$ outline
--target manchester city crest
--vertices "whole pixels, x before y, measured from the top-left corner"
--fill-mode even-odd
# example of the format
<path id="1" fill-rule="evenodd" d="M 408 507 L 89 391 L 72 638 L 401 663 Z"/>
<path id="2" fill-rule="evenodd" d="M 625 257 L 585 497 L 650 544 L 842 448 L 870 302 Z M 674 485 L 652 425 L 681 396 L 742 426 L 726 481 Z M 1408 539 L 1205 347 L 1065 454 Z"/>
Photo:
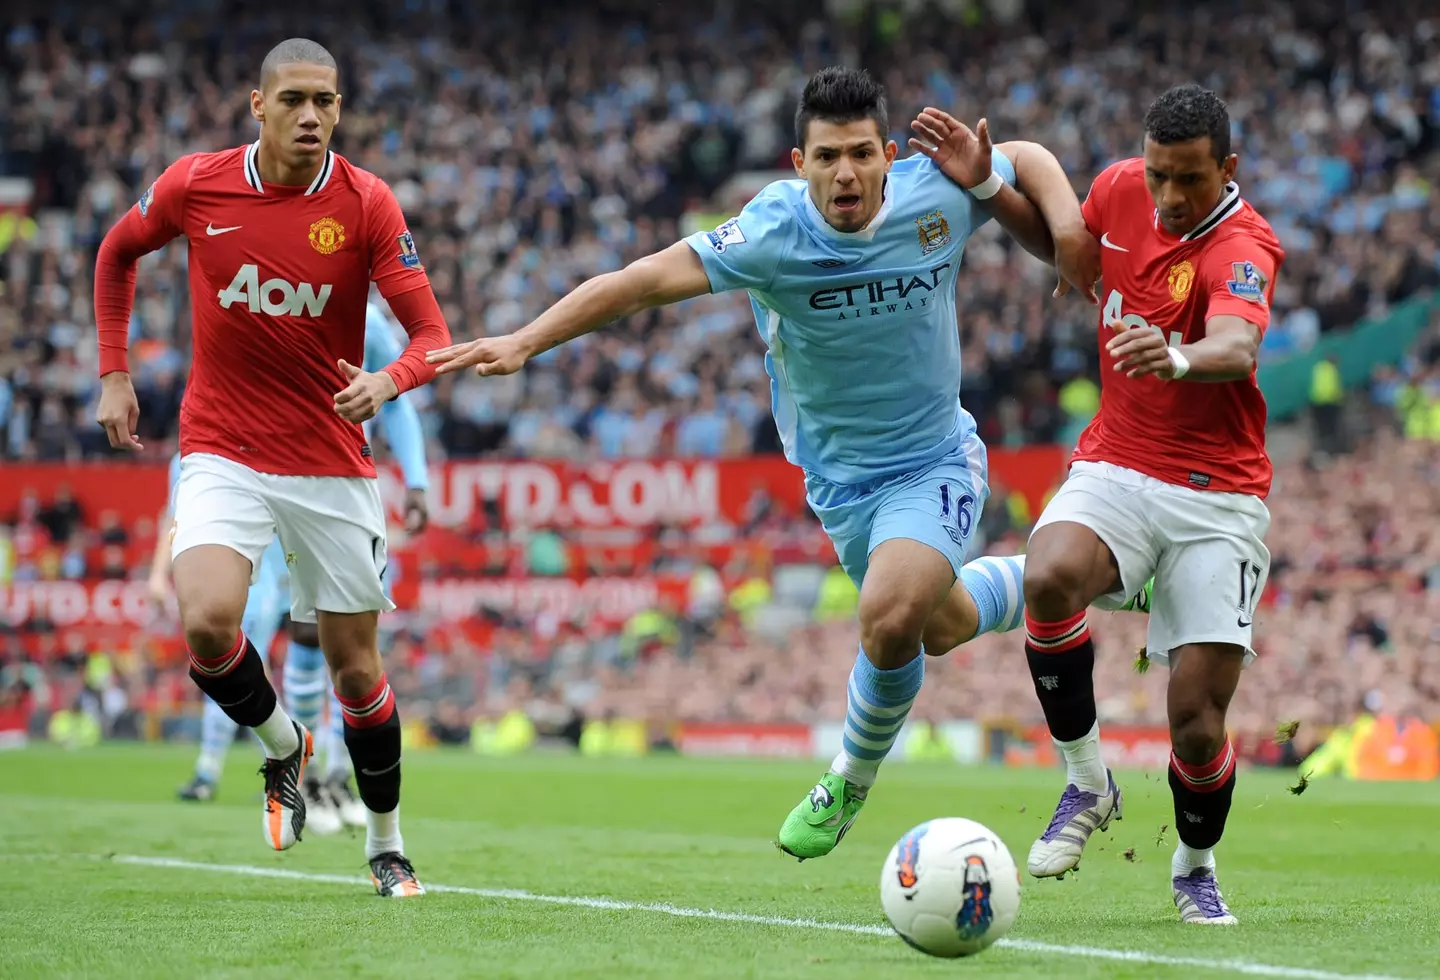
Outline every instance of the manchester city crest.
<path id="1" fill-rule="evenodd" d="M 951 244 L 952 239 L 949 224 L 942 211 L 937 209 L 923 215 L 916 219 L 919 240 L 923 254 L 928 255 Z"/>

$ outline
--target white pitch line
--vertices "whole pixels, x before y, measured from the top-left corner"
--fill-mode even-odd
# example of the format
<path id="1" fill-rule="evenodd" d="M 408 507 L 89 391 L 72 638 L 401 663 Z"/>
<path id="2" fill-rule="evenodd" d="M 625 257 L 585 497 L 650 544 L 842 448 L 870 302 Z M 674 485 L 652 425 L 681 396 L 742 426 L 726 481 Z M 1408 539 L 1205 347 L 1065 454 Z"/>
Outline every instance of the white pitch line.
<path id="1" fill-rule="evenodd" d="M 424 884 L 427 892 L 460 894 L 496 900 L 521 901 L 613 911 L 644 912 L 687 918 L 893 938 L 893 931 L 885 927 L 677 906 L 666 903 L 635 902 L 595 897 L 546 895 L 523 890 Z M 1062 945 L 1024 939 L 1002 938 L 994 945 L 1032 954 L 1085 958 L 1239 973 L 1244 975 L 1302 980 L 1404 980 L 1398 977 L 1372 974 L 1347 974 L 1315 969 L 1264 964 L 1241 960 L 1175 956 L 1139 951 L 1075 945 Z M 120 855 L 111 860 L 128 865 L 208 872 L 348 886 L 370 885 L 369 879 L 256 866 L 204 863 L 175 858 Z"/>

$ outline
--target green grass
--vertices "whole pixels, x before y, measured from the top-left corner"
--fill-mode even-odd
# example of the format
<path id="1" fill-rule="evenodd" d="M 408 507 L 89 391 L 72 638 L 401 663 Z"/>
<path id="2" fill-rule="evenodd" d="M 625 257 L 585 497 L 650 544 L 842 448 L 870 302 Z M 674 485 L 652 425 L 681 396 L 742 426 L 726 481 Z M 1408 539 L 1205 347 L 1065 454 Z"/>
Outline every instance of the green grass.
<path id="1" fill-rule="evenodd" d="M 1440 974 L 1440 889 L 1435 885 L 1440 785 L 1314 783 L 1301 798 L 1287 793 L 1284 773 L 1242 773 L 1219 869 L 1239 929 L 1181 928 L 1170 901 L 1167 863 L 1174 843 L 1170 798 L 1162 774 L 1126 774 L 1126 818 L 1093 841 L 1080 874 L 1062 882 L 1026 880 L 1014 940 L 1127 951 L 1139 958 L 1106 960 L 1015 944 L 960 962 L 927 959 L 891 937 L 442 892 L 409 902 L 383 902 L 367 891 L 359 837 L 309 838 L 284 855 L 263 848 L 252 750 L 237 745 L 216 804 L 182 805 L 172 796 L 193 760 L 186 749 L 118 746 L 71 753 L 45 747 L 0 755 L 0 854 L 15 880 L 0 893 L 0 977 L 251 977 L 718 978 L 952 977 L 1161 978 L 1255 974 L 1318 978 L 1367 974 L 1419 978 Z M 799 864 L 775 852 L 770 841 L 785 813 L 817 777 L 823 765 L 665 758 L 598 762 L 554 755 L 490 761 L 469 754 L 411 753 L 405 768 L 404 830 L 408 851 L 427 884 L 591 897 L 873 926 L 885 923 L 878 907 L 878 874 L 887 849 L 907 828 L 931 816 L 964 814 L 1000 832 L 1021 863 L 1060 789 L 1056 772 L 900 764 L 889 766 L 854 831 L 830 858 Z M 121 863 L 126 855 L 343 876 L 358 883 L 248 876 L 238 872 Z M 1201 964 L 1165 963 L 1164 957 L 1196 958 Z"/>

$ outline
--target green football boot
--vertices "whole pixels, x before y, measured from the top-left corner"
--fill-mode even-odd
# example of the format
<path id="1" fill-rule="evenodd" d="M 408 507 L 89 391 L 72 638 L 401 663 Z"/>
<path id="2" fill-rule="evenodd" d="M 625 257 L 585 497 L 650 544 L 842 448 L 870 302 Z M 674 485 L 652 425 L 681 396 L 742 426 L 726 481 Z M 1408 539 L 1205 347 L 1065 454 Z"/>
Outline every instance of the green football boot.
<path id="1" fill-rule="evenodd" d="M 827 772 L 791 812 L 781 827 L 776 844 L 783 852 L 800 860 L 825 856 L 835 848 L 854 822 L 864 804 L 867 791 L 846 781 L 842 776 Z"/>
<path id="2" fill-rule="evenodd" d="M 1143 613 L 1148 615 L 1150 611 L 1151 596 L 1153 591 L 1154 581 L 1153 575 L 1142 587 L 1138 594 L 1133 597 L 1127 604 L 1120 608 L 1124 611 L 1133 611 Z"/>

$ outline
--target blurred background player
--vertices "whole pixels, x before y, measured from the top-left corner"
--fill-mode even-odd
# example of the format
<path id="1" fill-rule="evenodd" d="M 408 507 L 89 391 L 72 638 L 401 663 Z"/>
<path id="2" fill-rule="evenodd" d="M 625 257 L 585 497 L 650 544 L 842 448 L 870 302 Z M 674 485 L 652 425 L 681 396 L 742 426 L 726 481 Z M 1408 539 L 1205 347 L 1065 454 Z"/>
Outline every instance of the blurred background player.
<path id="1" fill-rule="evenodd" d="M 1068 478 L 1047 506 L 1030 539 L 1025 573 L 1027 661 L 1052 736 L 1066 759 L 1068 781 L 1052 820 L 1028 856 L 1031 875 L 1060 877 L 1077 866 L 1088 837 L 1121 814 L 1121 793 L 1101 756 L 1093 675 L 1095 656 L 1084 611 L 1093 601 L 1112 609 L 1153 573 L 1147 640 L 1148 659 L 1169 666 L 1168 711 L 1172 744 L 1169 773 L 1179 845 L 1172 860 L 1172 894 L 1185 923 L 1234 924 L 1218 888 L 1213 851 L 1223 832 L 1235 784 L 1236 759 L 1224 722 L 1244 664 L 1252 657 L 1252 622 L 1271 562 L 1264 540 L 1271 519 L 1264 501 L 1273 476 L 1265 445 L 1266 404 L 1254 376 L 1274 283 L 1285 254 L 1269 225 L 1239 194 L 1228 109 L 1215 92 L 1186 84 L 1156 98 L 1144 118 L 1144 156 L 1114 163 L 1095 179 L 1083 208 L 1087 226 L 1103 246 L 1102 395 L 1099 412 L 1080 439 Z"/>
<path id="2" fill-rule="evenodd" d="M 344 825 L 365 827 L 365 812 L 351 785 L 352 769 L 343 738 L 343 713 L 321 651 L 314 645 L 314 624 L 292 623 L 284 664 L 282 689 L 287 709 L 293 719 L 316 733 L 316 753 L 323 761 L 323 779 L 309 766 L 302 788 L 307 802 L 306 827 L 320 834 L 334 833 Z M 411 400 L 404 396 L 385 403 L 377 415 L 386 443 L 399 466 L 406 489 L 405 518 L 408 533 L 417 533 L 426 526 L 428 477 L 420 418 Z M 273 638 L 285 619 L 290 602 L 285 554 L 276 538 L 262 556 L 259 580 L 251 587 L 241 627 L 266 662 Z M 234 741 L 238 726 L 207 696 L 203 700 L 200 749 L 192 779 L 178 790 L 182 799 L 205 801 L 213 799 L 228 749 Z M 364 370 L 376 371 L 399 356 L 401 349 L 388 318 L 375 303 L 367 305 Z M 167 507 L 151 568 L 150 587 L 152 598 L 163 604 L 171 591 L 168 529 L 174 525 Z M 171 498 L 181 469 L 178 453 L 169 466 Z"/>
<path id="3" fill-rule="evenodd" d="M 344 826 L 365 827 L 365 807 L 352 788 L 353 765 L 344 740 L 344 714 L 319 645 L 317 625 L 292 621 L 283 671 L 283 697 L 290 716 L 316 733 L 317 765 L 308 769 L 302 786 L 307 802 L 307 826 L 320 834 L 334 833 Z M 378 415 L 387 446 L 399 467 L 406 490 L 404 516 L 406 533 L 415 534 L 425 529 L 428 519 L 426 496 L 429 484 L 423 432 L 418 412 L 407 395 L 385 403 Z M 400 356 L 401 348 L 390 321 L 374 302 L 367 305 L 364 371 L 377 371 Z M 388 566 L 383 577 L 388 591 L 393 579 L 393 566 Z"/>
<path id="4" fill-rule="evenodd" d="M 1054 156 L 1034 143 L 1008 143 L 993 149 L 940 113 L 917 123 L 917 132 L 933 137 L 926 152 L 897 163 L 883 89 L 865 71 L 828 67 L 809 79 L 796 110 L 792 161 L 797 178 L 769 184 L 733 219 L 581 286 L 528 326 L 513 334 L 431 352 L 442 373 L 474 365 L 481 375 L 513 374 L 531 357 L 642 309 L 733 289 L 748 289 L 758 329 L 766 342 L 773 411 L 787 458 L 805 471 L 808 501 L 831 538 L 845 570 L 859 588 L 860 650 L 851 673 L 843 747 L 830 769 L 794 808 L 779 831 L 777 846 L 801 860 L 829 854 L 853 824 L 921 686 L 926 648 L 938 656 L 981 633 L 1016 628 L 1021 618 L 1020 558 L 982 558 L 966 564 L 967 551 L 989 492 L 985 448 L 959 398 L 961 370 L 954 282 L 966 240 L 994 214 L 1023 245 L 1049 260 L 1060 249 L 1092 261 L 1075 279 L 1087 290 L 1099 273 L 1075 195 Z"/>
<path id="5" fill-rule="evenodd" d="M 263 832 L 268 846 L 282 851 L 299 840 L 307 811 L 300 787 L 314 738 L 280 706 L 257 650 L 240 629 L 247 593 L 259 573 L 260 557 L 278 533 L 290 569 L 291 619 L 318 623 L 321 645 L 336 682 L 360 795 L 367 808 L 366 855 L 377 892 L 390 898 L 424 894 L 403 846 L 399 823 L 401 732 L 399 718 L 378 650 L 378 613 L 393 608 L 381 579 L 387 559 L 385 519 L 371 451 L 360 428 L 386 402 L 434 377 L 423 352 L 448 342 L 449 333 L 397 201 L 385 182 L 339 158 L 328 146 L 340 109 L 336 63 L 323 46 L 297 37 L 274 47 L 265 59 L 249 107 L 261 130 L 256 143 L 220 152 L 186 155 L 171 165 L 103 239 L 96 261 L 95 297 L 102 389 L 97 415 L 113 448 L 136 450 L 139 407 L 128 371 L 128 335 L 137 259 L 178 237 L 188 238 L 194 354 L 182 409 L 181 470 L 174 501 L 173 577 L 194 682 L 238 724 L 254 729 L 266 751 Z M 401 358 L 376 373 L 362 371 L 366 308 L 372 279 L 412 339 Z"/>

